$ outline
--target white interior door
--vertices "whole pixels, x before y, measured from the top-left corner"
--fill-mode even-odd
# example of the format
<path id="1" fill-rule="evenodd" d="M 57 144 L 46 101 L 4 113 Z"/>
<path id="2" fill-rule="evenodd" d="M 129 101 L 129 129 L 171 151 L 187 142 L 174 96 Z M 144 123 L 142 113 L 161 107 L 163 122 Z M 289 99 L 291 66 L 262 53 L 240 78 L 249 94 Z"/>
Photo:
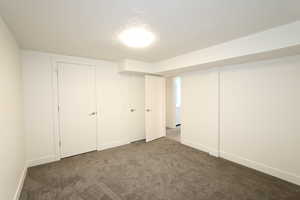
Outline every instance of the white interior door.
<path id="1" fill-rule="evenodd" d="M 131 141 L 136 141 L 140 140 L 145 139 L 145 80 L 144 76 L 140 75 L 134 75 L 134 74 L 127 77 L 129 78 L 128 83 L 128 111 L 127 109 L 128 115 L 128 131 L 131 137 Z"/>
<path id="2" fill-rule="evenodd" d="M 166 135 L 166 96 L 166 83 L 165 78 L 162 77 L 146 75 L 145 78 L 145 110 L 146 108 L 145 117 L 146 142 L 162 137 Z"/>
<path id="3" fill-rule="evenodd" d="M 59 106 L 60 131 L 61 147 L 61 157 L 66 157 L 75 155 L 95 150 L 97 149 L 97 120 L 95 84 L 95 69 L 93 66 L 76 64 L 58 63 Z"/>

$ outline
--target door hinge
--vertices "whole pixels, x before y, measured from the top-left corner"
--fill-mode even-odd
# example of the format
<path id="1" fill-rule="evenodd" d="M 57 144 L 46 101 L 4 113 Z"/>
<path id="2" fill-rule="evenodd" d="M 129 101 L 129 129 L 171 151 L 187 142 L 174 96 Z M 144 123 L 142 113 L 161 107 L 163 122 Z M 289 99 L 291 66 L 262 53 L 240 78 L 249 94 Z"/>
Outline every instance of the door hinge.
<path id="1" fill-rule="evenodd" d="M 58 104 L 58 113 L 60 110 L 60 106 Z"/>
<path id="2" fill-rule="evenodd" d="M 59 141 L 59 147 L 61 147 L 61 141 Z"/>

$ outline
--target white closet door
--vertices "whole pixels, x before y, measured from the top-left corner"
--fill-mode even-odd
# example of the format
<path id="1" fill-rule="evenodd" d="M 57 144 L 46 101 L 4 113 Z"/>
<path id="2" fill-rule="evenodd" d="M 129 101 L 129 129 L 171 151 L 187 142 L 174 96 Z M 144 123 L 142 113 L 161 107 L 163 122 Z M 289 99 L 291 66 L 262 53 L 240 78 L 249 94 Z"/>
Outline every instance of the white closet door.
<path id="1" fill-rule="evenodd" d="M 136 141 L 140 140 L 145 139 L 145 80 L 144 76 L 140 75 L 131 75 L 129 76 L 128 85 L 128 111 L 127 109 L 128 115 L 128 131 L 130 135 L 131 139 L 131 141 Z"/>
<path id="2" fill-rule="evenodd" d="M 148 142 L 158 138 L 166 136 L 166 85 L 165 78 L 162 77 L 146 75 L 145 78 L 145 110 L 146 108 L 145 117 L 146 142 L 147 141 Z"/>
<path id="3" fill-rule="evenodd" d="M 59 113 L 60 125 L 61 147 L 61 157 L 66 157 L 75 155 L 95 150 L 97 149 L 97 120 L 95 86 L 95 68 L 92 66 L 75 64 L 59 63 L 58 67 L 59 75 L 58 73 L 59 83 Z"/>

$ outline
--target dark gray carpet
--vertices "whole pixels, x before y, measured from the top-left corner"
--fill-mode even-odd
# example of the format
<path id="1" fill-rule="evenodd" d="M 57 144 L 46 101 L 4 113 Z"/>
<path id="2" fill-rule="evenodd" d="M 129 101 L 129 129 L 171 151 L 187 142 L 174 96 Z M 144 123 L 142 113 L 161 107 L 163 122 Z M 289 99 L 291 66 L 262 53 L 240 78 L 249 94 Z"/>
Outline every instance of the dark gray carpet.
<path id="1" fill-rule="evenodd" d="M 30 168 L 27 175 L 21 195 L 21 200 L 142 200 L 300 200 L 300 187 L 225 160 L 212 157 L 200 151 L 188 147 L 167 138 L 163 138 L 149 143 L 135 143 L 112 149 L 99 152 L 94 152 L 68 158 L 52 163 Z"/>

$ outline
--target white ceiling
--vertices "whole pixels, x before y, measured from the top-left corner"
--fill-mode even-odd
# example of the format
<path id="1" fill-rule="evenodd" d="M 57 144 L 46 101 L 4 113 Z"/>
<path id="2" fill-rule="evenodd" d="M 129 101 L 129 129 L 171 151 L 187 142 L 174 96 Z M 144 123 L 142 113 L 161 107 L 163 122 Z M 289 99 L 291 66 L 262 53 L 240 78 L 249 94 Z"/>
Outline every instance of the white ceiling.
<path id="1" fill-rule="evenodd" d="M 195 50 L 204 48 L 277 26 L 295 21 L 300 19 L 300 0 L 294 0 L 168 0 L 0 0 L 0 14 L 4 19 L 13 32 L 22 48 L 69 55 L 111 60 L 118 60 L 126 58 L 151 62 L 165 59 Z M 136 24 L 144 24 L 157 35 L 158 39 L 152 46 L 144 49 L 133 49 L 123 46 L 117 39 L 117 34 L 126 27 Z"/>

